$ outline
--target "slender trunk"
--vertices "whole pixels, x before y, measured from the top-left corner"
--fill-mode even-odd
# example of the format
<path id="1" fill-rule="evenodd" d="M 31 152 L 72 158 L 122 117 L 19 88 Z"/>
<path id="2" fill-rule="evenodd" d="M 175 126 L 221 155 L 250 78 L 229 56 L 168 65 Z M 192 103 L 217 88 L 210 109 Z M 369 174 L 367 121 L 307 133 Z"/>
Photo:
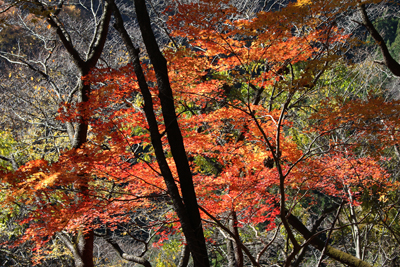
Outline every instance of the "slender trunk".
<path id="1" fill-rule="evenodd" d="M 362 253 L 361 242 L 360 231 L 357 222 L 356 213 L 352 204 L 353 198 L 349 189 L 349 196 L 350 200 L 349 205 L 349 210 L 350 214 L 349 219 L 350 220 L 352 233 L 354 246 L 356 254 L 356 257 L 362 259 Z"/>
<path id="2" fill-rule="evenodd" d="M 188 244 L 196 267 L 208 267 L 209 263 L 203 230 L 194 187 L 192 175 L 189 165 L 184 146 L 183 139 L 177 120 L 175 109 L 173 96 L 169 81 L 167 63 L 159 48 L 152 30 L 150 20 L 144 0 L 134 0 L 135 8 L 140 28 L 145 45 L 156 75 L 157 82 L 164 121 L 166 127 L 167 137 L 177 169 L 184 205 L 184 216 L 188 218 L 191 227 L 186 230 L 194 232 L 194 240 Z"/>
<path id="3" fill-rule="evenodd" d="M 236 211 L 232 211 L 231 216 L 232 216 L 229 222 L 229 226 L 232 233 L 236 236 L 235 240 L 232 241 L 234 255 L 235 261 L 235 265 L 233 266 L 239 267 L 243 267 L 243 262 L 244 264 L 243 257 L 243 253 L 240 246 L 236 240 L 240 240 L 240 237 L 238 229 L 238 223 Z"/>
<path id="4" fill-rule="evenodd" d="M 227 251 L 228 263 L 228 267 L 237 267 L 237 263 L 236 261 L 234 249 L 233 244 L 233 240 L 229 238 L 226 239 Z"/>
<path id="5" fill-rule="evenodd" d="M 104 3 L 102 15 L 96 27 L 92 42 L 87 53 L 87 59 L 82 59 L 79 52 L 75 48 L 68 32 L 64 27 L 63 23 L 59 20 L 57 16 L 61 10 L 62 4 L 58 6 L 55 12 L 50 12 L 47 16 L 47 22 L 56 29 L 57 34 L 79 71 L 79 76 L 85 76 L 96 66 L 104 47 L 107 38 L 109 25 L 112 13 L 111 7 L 106 3 Z M 92 229 L 87 231 L 78 231 L 73 242 L 64 235 L 60 235 L 65 244 L 70 250 L 74 256 L 75 267 L 94 267 L 93 256 L 93 248 L 94 234 Z M 87 142 L 88 122 L 84 116 L 79 116 L 80 121 L 74 125 L 70 122 L 67 122 L 66 125 L 72 148 L 77 149 L 82 148 L 83 144 Z M 85 107 L 81 104 L 89 101 L 90 88 L 90 84 L 84 84 L 80 78 L 77 83 L 78 88 L 77 93 L 77 104 L 80 104 L 80 109 Z M 82 174 L 82 180 L 76 189 L 81 192 L 85 196 L 88 190 L 89 178 L 89 174 Z M 47 7 L 38 1 L 35 2 L 45 10 Z M 84 110 L 78 110 L 78 113 L 84 114 Z"/>
<path id="6" fill-rule="evenodd" d="M 156 118 L 154 112 L 151 94 L 146 81 L 139 57 L 139 51 L 134 46 L 127 32 L 123 25 L 122 17 L 114 2 L 111 0 L 107 1 L 112 4 L 114 11 L 114 15 L 116 22 L 114 26 L 119 31 L 130 56 L 142 95 L 144 102 L 144 110 L 147 121 L 149 125 L 149 129 L 152 143 L 155 152 L 156 158 L 158 164 L 169 194 L 173 202 L 173 205 L 179 219 L 188 245 L 191 250 L 196 247 L 196 239 L 194 231 L 190 223 L 188 215 L 185 211 L 185 207 L 180 195 L 172 173 L 166 160 Z"/>

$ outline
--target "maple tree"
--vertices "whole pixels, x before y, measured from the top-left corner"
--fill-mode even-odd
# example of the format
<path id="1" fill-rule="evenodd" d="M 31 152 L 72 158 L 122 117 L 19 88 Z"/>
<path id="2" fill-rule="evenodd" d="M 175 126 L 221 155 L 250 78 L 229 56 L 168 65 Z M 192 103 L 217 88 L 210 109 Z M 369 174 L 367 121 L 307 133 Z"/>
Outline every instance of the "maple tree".
<path id="1" fill-rule="evenodd" d="M 335 69 L 339 51 L 350 39 L 335 24 L 337 15 L 352 7 L 357 8 L 357 2 L 340 3 L 321 1 L 299 1 L 279 10 L 259 13 L 252 19 L 241 18 L 240 11 L 227 1 L 207 1 L 171 6 L 165 13 L 171 15 L 168 26 L 172 30 L 171 37 L 180 41 L 160 49 L 154 36 L 144 1 L 134 0 L 139 25 L 150 62 L 142 58 L 127 32 L 117 6 L 110 0 L 105 5 L 98 33 L 86 59 L 82 59 L 55 16 L 58 11 L 46 15 L 47 22 L 55 29 L 83 78 L 78 81 L 78 101 L 60 101 L 58 120 L 67 126 L 71 144 L 54 162 L 42 159 L 31 160 L 14 171 L 3 170 L 2 181 L 8 192 L 3 205 L 22 203 L 30 210 L 23 222 L 27 228 L 19 242 L 34 241 L 41 261 L 47 243 L 55 236 L 64 242 L 73 254 L 76 266 L 93 266 L 92 252 L 95 229 L 114 247 L 123 259 L 150 266 L 146 257 L 125 253 L 110 234 L 132 223 L 133 214 L 147 209 L 157 219 L 148 227 L 159 234 L 158 243 L 178 235 L 185 245 L 183 261 L 187 263 L 189 250 L 196 266 L 209 266 L 211 257 L 206 246 L 216 242 L 208 234 L 213 231 L 222 233 L 230 266 L 244 266 L 246 260 L 259 267 L 279 231 L 285 240 L 284 265 L 299 264 L 310 244 L 321 251 L 320 264 L 324 255 L 350 266 L 370 266 L 357 250 L 356 257 L 321 240 L 317 232 L 324 219 L 336 211 L 331 224 L 325 229 L 329 239 L 347 208 L 351 214 L 369 197 L 375 199 L 375 203 L 384 203 L 397 188 L 398 184 L 378 162 L 383 150 L 398 143 L 397 102 L 374 98 L 350 100 L 332 97 L 320 99 L 327 90 L 326 73 Z M 128 51 L 131 63 L 117 70 L 97 64 L 105 42 L 112 11 L 115 21 L 115 26 Z M 321 195 L 330 203 L 319 209 L 311 230 L 305 227 L 304 214 L 309 214 Z M 266 243 L 257 251 L 245 242 L 244 228 L 253 228 L 254 243 Z M 357 153 L 363 144 L 359 140 L 368 141 L 375 153 Z M 352 214 L 348 222 L 356 229 L 363 220 Z M 160 212 L 171 202 L 175 212 Z M 76 233 L 76 243 L 72 242 L 67 233 Z M 271 233 L 275 233 L 271 242 L 263 241 Z"/>
<path id="2" fill-rule="evenodd" d="M 25 16 L 18 13 L 15 19 L 19 29 L 32 33 L 33 38 L 43 43 L 44 51 L 28 53 L 24 50 L 13 51 L 10 53 L 2 52 L 1 56 L 9 62 L 21 66 L 29 70 L 24 73 L 17 73 L 14 79 L 7 80 L 8 93 L 12 96 L 9 101 L 11 107 L 10 111 L 20 119 L 24 128 L 26 127 L 36 140 L 32 143 L 21 147 L 25 149 L 32 147 L 39 153 L 30 152 L 30 157 L 36 159 L 40 157 L 51 162 L 55 161 L 60 151 L 66 147 L 79 147 L 86 141 L 87 133 L 87 124 L 81 120 L 74 122 L 66 122 L 63 126 L 54 119 L 60 102 L 81 103 L 87 101 L 90 85 L 84 85 L 80 77 L 88 73 L 96 64 L 99 59 L 105 43 L 109 21 L 112 13 L 103 5 L 101 16 L 95 20 L 93 38 L 87 45 L 77 46 L 66 29 L 68 24 L 60 22 L 59 15 L 62 9 L 74 17 L 75 13 L 60 5 L 53 5 L 37 1 L 27 4 L 31 9 L 31 14 Z M 92 266 L 93 233 L 86 233 L 88 237 L 78 234 L 75 239 L 66 236 L 62 239 L 75 255 L 76 266 L 81 262 L 87 266 Z M 21 92 L 15 90 L 15 83 L 20 84 L 23 79 L 28 86 L 37 81 L 36 85 Z M 67 55 L 72 57 L 72 61 L 56 62 L 50 58 L 54 55 L 63 57 Z M 4 11 L 8 10 L 14 14 L 15 10 L 14 6 L 18 6 L 22 3 L 5 3 Z M 62 54 L 58 49 L 59 45 L 51 34 L 53 29 L 66 53 Z M 60 77 L 59 64 L 67 70 L 67 75 Z M 38 24 L 39 20 L 49 23 L 47 27 Z M 27 124 L 39 126 L 31 130 Z M 8 21 L 13 21 L 13 15 L 10 15 Z M 83 58 L 79 52 L 83 50 L 85 55 Z M 39 59 L 30 59 L 32 54 Z M 30 138 L 28 134 L 24 134 L 26 139 Z M 66 143 L 65 132 L 69 139 Z M 11 71 L 8 78 L 13 78 Z M 28 108 L 32 112 L 25 112 Z M 90 255 L 85 257 L 85 252 Z M 68 68 L 72 69 L 72 75 Z M 42 94 L 36 95 L 38 91 Z"/>

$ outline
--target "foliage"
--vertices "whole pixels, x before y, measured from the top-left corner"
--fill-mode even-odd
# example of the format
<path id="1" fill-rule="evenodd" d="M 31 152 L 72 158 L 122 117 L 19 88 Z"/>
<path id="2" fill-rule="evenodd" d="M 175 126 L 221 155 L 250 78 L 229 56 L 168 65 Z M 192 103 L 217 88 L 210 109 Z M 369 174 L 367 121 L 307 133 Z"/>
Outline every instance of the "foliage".
<path id="1" fill-rule="evenodd" d="M 227 1 L 204 0 L 196 3 L 177 3 L 166 10 L 171 37 L 181 41 L 165 46 L 162 51 L 167 62 L 177 115 L 202 217 L 211 259 L 216 265 L 219 261 L 240 262 L 244 265 L 243 252 L 253 264 L 276 264 L 282 259 L 288 267 L 296 259 L 301 260 L 301 247 L 306 251 L 311 240 L 299 233 L 288 217 L 295 216 L 311 228 L 325 228 L 317 235 L 342 250 L 344 241 L 341 235 L 351 236 L 356 256 L 370 262 L 374 251 L 361 257 L 357 233 L 365 231 L 367 237 L 377 241 L 386 232 L 386 241 L 398 239 L 398 228 L 390 226 L 398 220 L 397 205 L 399 184 L 383 165 L 399 142 L 398 101 L 386 99 L 368 88 L 361 89 L 355 65 L 345 64 L 340 51 L 355 42 L 334 23 L 338 16 L 357 4 L 350 1 L 296 1 L 279 10 L 258 13 L 246 19 L 235 6 Z M 23 212 L 21 236 L 13 245 L 33 243 L 37 263 L 46 259 L 47 253 L 57 257 L 70 257 L 58 244 L 62 236 L 87 234 L 94 231 L 107 240 L 110 233 L 121 238 L 127 235 L 145 247 L 143 257 L 149 243 L 163 248 L 153 259 L 156 266 L 175 266 L 180 260 L 180 247 L 185 245 L 181 230 L 183 223 L 171 207 L 173 200 L 162 175 L 163 167 L 156 153 L 151 125 L 145 112 L 146 104 L 134 64 L 113 68 L 99 65 L 83 78 L 82 88 L 90 88 L 87 101 L 53 100 L 52 90 L 43 88 L 44 96 L 37 104 L 50 107 L 41 114 L 29 113 L 34 118 L 57 111 L 56 122 L 30 134 L 46 136 L 45 141 L 35 144 L 43 153 L 32 151 L 28 161 L 16 170 L 2 168 L 0 173 L 4 187 L 2 206 L 7 214 Z M 158 136 L 162 142 L 163 153 L 182 196 L 181 175 L 166 131 L 172 126 L 165 122 L 166 112 L 160 94 L 159 74 L 146 58 L 142 58 L 142 67 L 151 95 Z M 72 148 L 61 134 L 58 125 L 89 125 L 85 142 Z M 6 157 L 11 153 L 15 142 L 7 132 L 1 132 L 0 153 Z M 329 215 L 333 223 L 321 223 L 328 214 L 326 210 L 337 211 L 337 215 Z M 376 248 L 394 256 L 398 251 L 392 247 L 387 250 Z M 69 14 L 74 17 L 79 11 L 71 9 Z M 55 139 L 48 145 L 49 135 Z M 340 228 L 334 232 L 336 220 Z M 145 210 L 146 217 L 137 215 Z M 304 261 L 314 262 L 310 257 Z M 33 123 L 43 123 L 38 119 Z"/>

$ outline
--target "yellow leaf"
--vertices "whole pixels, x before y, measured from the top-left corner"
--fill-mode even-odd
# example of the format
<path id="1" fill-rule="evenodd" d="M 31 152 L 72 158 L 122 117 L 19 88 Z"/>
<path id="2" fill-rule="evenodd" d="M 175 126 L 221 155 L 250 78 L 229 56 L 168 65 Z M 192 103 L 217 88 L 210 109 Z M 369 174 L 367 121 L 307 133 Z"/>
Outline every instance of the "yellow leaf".
<path id="1" fill-rule="evenodd" d="M 311 0 L 298 0 L 296 4 L 298 6 L 303 6 L 311 4 Z"/>
<path id="2" fill-rule="evenodd" d="M 9 73 L 9 79 L 12 75 L 12 73 Z"/>
<path id="3" fill-rule="evenodd" d="M 47 28 L 50 29 L 51 27 L 51 25 L 48 25 Z"/>
<path id="4" fill-rule="evenodd" d="M 388 201 L 388 200 L 385 195 L 381 195 L 379 198 L 379 202 L 380 201 L 384 203 Z"/>

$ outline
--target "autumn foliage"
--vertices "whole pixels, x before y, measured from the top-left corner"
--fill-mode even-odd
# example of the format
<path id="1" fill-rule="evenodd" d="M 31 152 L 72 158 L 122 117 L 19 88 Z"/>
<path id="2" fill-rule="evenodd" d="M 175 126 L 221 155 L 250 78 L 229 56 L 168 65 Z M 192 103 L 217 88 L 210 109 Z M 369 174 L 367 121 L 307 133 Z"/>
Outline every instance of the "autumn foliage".
<path id="1" fill-rule="evenodd" d="M 337 15 L 356 5 L 339 1 L 297 1 L 280 10 L 259 13 L 250 19 L 243 18 L 238 10 L 227 1 L 204 0 L 197 3 L 171 5 L 164 13 L 170 15 L 168 22 L 172 37 L 182 42 L 167 44 L 162 50 L 167 62 L 178 122 L 181 130 L 205 229 L 212 229 L 220 224 L 225 225 L 234 220 L 232 231 L 239 228 L 255 227 L 265 236 L 279 228 L 287 232 L 295 252 L 302 239 L 292 240 L 293 228 L 287 223 L 288 213 L 299 215 L 317 205 L 321 195 L 343 206 L 359 207 L 367 199 L 374 197 L 383 203 L 389 194 L 398 189 L 398 182 L 391 180 L 390 175 L 380 164 L 384 150 L 398 144 L 398 101 L 389 102 L 372 96 L 365 100 L 322 99 L 324 74 L 333 68 L 340 55 L 340 49 L 352 43 L 352 37 L 344 33 L 335 23 Z M 18 203 L 30 211 L 21 222 L 26 228 L 23 235 L 15 245 L 25 242 L 34 242 L 39 261 L 48 241 L 61 231 L 72 233 L 106 228 L 112 231 L 132 222 L 131 215 L 143 210 L 157 218 L 147 226 L 163 236 L 156 241 L 159 245 L 174 235 L 184 242 L 180 230 L 180 224 L 174 212 L 166 209 L 171 204 L 163 177 L 153 149 L 149 126 L 143 109 L 144 101 L 132 63 L 115 70 L 100 64 L 82 80 L 92 87 L 88 102 L 60 104 L 57 119 L 62 122 L 87 122 L 89 126 L 87 142 L 81 147 L 64 151 L 53 162 L 40 159 L 27 162 L 16 171 L 2 170 L 1 177 L 7 196 L 2 205 Z M 178 173 L 169 145 L 158 91 L 156 74 L 150 63 L 143 63 L 142 67 L 152 96 L 154 111 L 168 164 L 179 187 Z M 369 152 L 360 153 L 363 147 Z"/>

